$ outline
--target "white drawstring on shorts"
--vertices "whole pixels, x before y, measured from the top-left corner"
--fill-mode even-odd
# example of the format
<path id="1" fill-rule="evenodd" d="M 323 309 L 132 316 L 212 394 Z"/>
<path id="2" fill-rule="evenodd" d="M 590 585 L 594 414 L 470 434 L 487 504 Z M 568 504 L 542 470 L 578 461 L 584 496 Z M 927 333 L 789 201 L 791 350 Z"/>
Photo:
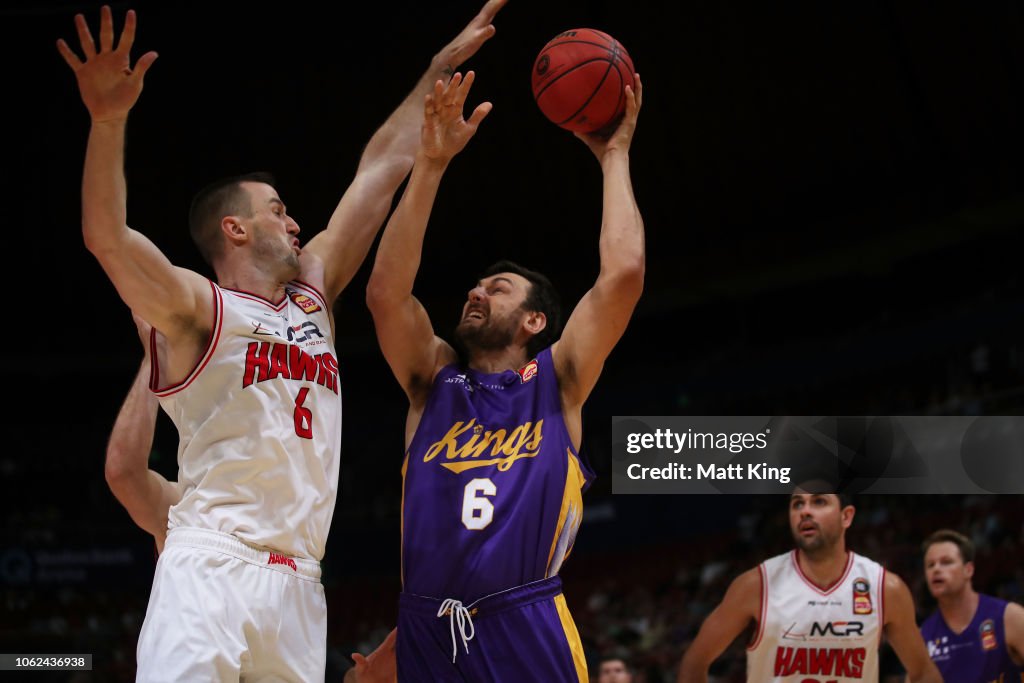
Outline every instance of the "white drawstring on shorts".
<path id="1" fill-rule="evenodd" d="M 438 618 L 448 615 L 450 619 L 450 625 L 453 647 L 453 663 L 455 662 L 457 651 L 457 643 L 455 633 L 455 628 L 457 623 L 466 653 L 468 654 L 468 641 L 474 639 L 475 631 L 470 612 L 459 600 L 447 599 L 442 602 L 437 614 Z"/>

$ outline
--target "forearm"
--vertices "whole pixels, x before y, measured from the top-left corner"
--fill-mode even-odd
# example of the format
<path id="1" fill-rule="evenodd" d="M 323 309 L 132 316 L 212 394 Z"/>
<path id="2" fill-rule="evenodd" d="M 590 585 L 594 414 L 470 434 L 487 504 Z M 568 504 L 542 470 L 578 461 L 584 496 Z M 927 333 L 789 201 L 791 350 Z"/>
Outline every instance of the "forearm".
<path id="1" fill-rule="evenodd" d="M 609 150 L 602 159 L 603 183 L 603 211 L 599 250 L 602 276 L 633 279 L 642 284 L 645 260 L 644 224 L 635 200 L 630 177 L 628 151 Z"/>
<path id="2" fill-rule="evenodd" d="M 414 166 L 409 183 L 382 236 L 368 288 L 371 301 L 393 303 L 411 296 L 415 278 L 419 268 L 425 232 L 440 183 L 447 165 L 419 156 Z"/>
<path id="3" fill-rule="evenodd" d="M 83 174 L 82 193 L 83 235 L 87 248 L 94 252 L 117 248 L 119 242 L 127 236 L 126 213 L 126 185 L 123 167 L 126 120 L 93 122 L 89 134 Z"/>
<path id="4" fill-rule="evenodd" d="M 707 683 L 707 667 L 700 667 L 689 661 L 684 657 L 683 661 L 681 665 L 677 679 L 677 683 Z"/>
<path id="5" fill-rule="evenodd" d="M 433 88 L 437 80 L 447 81 L 454 72 L 452 67 L 438 54 L 432 59 L 429 67 L 419 80 L 413 89 L 370 139 L 361 157 L 357 173 L 364 172 L 373 167 L 385 167 L 385 175 L 389 176 L 395 188 L 399 185 L 413 164 L 419 143 L 419 135 L 422 122 L 423 99 Z"/>
<path id="6" fill-rule="evenodd" d="M 109 439 L 106 457 L 105 470 L 106 477 L 112 488 L 122 485 L 143 482 L 148 473 L 148 461 L 152 444 L 159 403 L 148 387 L 149 373 L 148 365 L 144 363 L 140 369 L 117 417 Z"/>

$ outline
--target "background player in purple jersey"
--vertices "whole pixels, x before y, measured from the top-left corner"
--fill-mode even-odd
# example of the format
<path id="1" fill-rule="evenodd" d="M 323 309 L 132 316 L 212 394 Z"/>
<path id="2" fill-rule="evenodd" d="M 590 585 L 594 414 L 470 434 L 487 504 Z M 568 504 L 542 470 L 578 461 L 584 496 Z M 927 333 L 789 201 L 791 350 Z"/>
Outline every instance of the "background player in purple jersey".
<path id="1" fill-rule="evenodd" d="M 446 88 L 439 81 L 426 101 L 422 141 L 410 182 L 382 237 L 366 294 L 383 353 L 409 400 L 403 492 L 403 593 L 399 602 L 398 671 L 402 681 L 588 681 L 586 665 L 576 628 L 566 607 L 557 572 L 572 546 L 582 511 L 581 493 L 591 474 L 579 455 L 582 406 L 596 383 L 605 360 L 625 330 L 643 287 L 645 260 L 643 223 L 632 192 L 628 154 L 641 104 L 642 86 L 626 90 L 627 112 L 610 138 L 581 137 L 600 162 L 604 178 L 599 277 L 572 313 L 560 338 L 558 301 L 547 278 L 505 261 L 488 268 L 470 291 L 455 335 L 464 357 L 436 334 L 425 310 L 413 294 L 427 223 L 442 175 L 452 158 L 464 147 L 492 106 L 481 103 L 466 121 L 461 112 L 475 75 L 471 71 L 462 82 L 458 73 Z"/>
<path id="2" fill-rule="evenodd" d="M 975 571 L 975 548 L 969 538 L 955 531 L 946 529 L 934 532 L 923 543 L 925 573 L 929 592 L 938 601 L 938 608 L 920 627 L 930 655 L 946 681 L 961 683 L 1020 683 L 1024 676 L 1024 606 L 975 592 L 971 581 Z"/>

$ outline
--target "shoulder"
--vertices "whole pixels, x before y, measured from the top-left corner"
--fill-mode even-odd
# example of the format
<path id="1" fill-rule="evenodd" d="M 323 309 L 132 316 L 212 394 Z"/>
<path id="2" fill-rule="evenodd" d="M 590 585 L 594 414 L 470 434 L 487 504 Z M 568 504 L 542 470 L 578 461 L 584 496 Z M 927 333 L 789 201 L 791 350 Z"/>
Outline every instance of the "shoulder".
<path id="1" fill-rule="evenodd" d="M 1014 602 L 1005 602 L 1004 620 L 1008 624 L 1012 624 L 1017 628 L 1019 633 L 1024 634 L 1024 606 Z"/>
<path id="2" fill-rule="evenodd" d="M 906 584 L 900 576 L 883 568 L 881 569 L 884 573 L 883 587 L 887 594 L 892 593 L 907 593 L 909 596 L 909 589 Z"/>
<path id="3" fill-rule="evenodd" d="M 741 574 L 733 580 L 727 592 L 727 599 L 723 602 L 723 606 L 727 605 L 731 608 L 742 612 L 755 618 L 759 615 L 764 581 L 762 571 L 762 565 L 757 565 Z"/>
<path id="4" fill-rule="evenodd" d="M 883 601 L 883 618 L 886 625 L 916 625 L 916 614 L 912 596 L 908 587 L 900 576 L 892 572 L 883 569 L 884 573 L 882 601 Z"/>

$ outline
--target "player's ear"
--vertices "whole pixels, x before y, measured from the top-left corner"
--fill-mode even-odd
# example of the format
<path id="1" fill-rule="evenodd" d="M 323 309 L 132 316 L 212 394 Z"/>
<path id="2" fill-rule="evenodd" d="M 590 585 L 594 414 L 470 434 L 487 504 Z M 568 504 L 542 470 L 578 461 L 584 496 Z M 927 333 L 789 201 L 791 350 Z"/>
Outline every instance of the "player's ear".
<path id="1" fill-rule="evenodd" d="M 220 226 L 222 232 L 229 244 L 239 245 L 247 241 L 249 237 L 249 229 L 242 223 L 242 217 L 231 215 L 222 218 Z"/>
<path id="2" fill-rule="evenodd" d="M 975 567 L 973 561 L 965 563 L 965 573 L 968 579 L 973 578 Z"/>
<path id="3" fill-rule="evenodd" d="M 841 520 L 844 529 L 848 529 L 851 525 L 855 515 L 856 510 L 853 505 L 847 505 L 841 509 Z"/>
<path id="4" fill-rule="evenodd" d="M 546 316 L 543 312 L 535 311 L 529 313 L 524 321 L 523 325 L 524 329 L 532 335 L 535 335 L 542 331 L 546 326 L 547 322 Z"/>

